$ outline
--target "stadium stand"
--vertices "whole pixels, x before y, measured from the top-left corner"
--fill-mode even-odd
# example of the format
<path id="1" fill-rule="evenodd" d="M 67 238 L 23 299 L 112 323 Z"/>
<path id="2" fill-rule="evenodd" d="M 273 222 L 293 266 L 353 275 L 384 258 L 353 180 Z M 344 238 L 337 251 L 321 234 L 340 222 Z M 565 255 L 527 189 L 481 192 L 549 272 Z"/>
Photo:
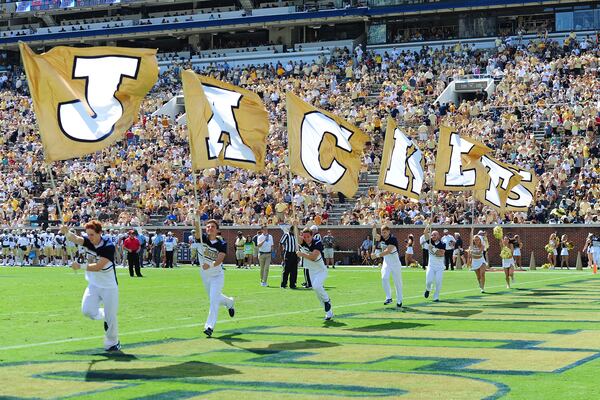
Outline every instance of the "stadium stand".
<path id="1" fill-rule="evenodd" d="M 176 33 L 127 40 L 127 45 L 157 45 L 161 70 L 158 84 L 143 104 L 139 120 L 120 144 L 83 159 L 58 163 L 54 167 L 67 224 L 78 225 L 94 217 L 121 226 L 146 224 L 189 225 L 192 220 L 193 191 L 183 109 L 168 106 L 181 92 L 179 73 L 186 67 L 256 91 L 264 101 L 272 121 L 266 172 L 257 174 L 234 169 L 208 170 L 200 177 L 202 219 L 216 218 L 226 225 L 277 223 L 289 218 L 293 206 L 302 212 L 306 223 L 368 224 L 388 220 L 397 224 L 421 224 L 433 214 L 437 222 L 451 224 L 476 223 L 578 223 L 597 222 L 600 209 L 598 198 L 600 167 L 598 137 L 600 127 L 598 35 L 577 17 L 581 11 L 571 11 L 571 26 L 555 11 L 551 25 L 547 18 L 528 16 L 509 27 L 500 21 L 489 38 L 451 18 L 442 23 L 399 29 L 400 22 L 390 19 L 382 42 L 368 32 L 354 32 L 345 21 L 332 22 L 313 12 L 331 9 L 331 4 L 257 3 L 253 9 L 231 9 L 232 5 L 193 9 L 183 0 L 171 9 L 148 3 L 143 13 L 132 7 L 126 16 L 117 5 L 106 18 L 72 8 L 54 19 L 54 27 L 33 18 L 0 33 L 35 41 L 36 35 L 79 35 L 79 29 L 108 33 L 145 24 L 161 25 L 167 31 L 176 29 L 173 25 L 241 17 L 288 18 L 293 13 L 321 17 L 323 21 L 282 29 L 281 37 L 267 29 L 238 35 L 220 30 L 197 35 Z M 437 133 L 441 123 L 450 124 L 493 147 L 496 158 L 532 169 L 540 176 L 537 203 L 526 213 L 508 213 L 505 218 L 479 203 L 473 211 L 470 192 L 438 192 L 432 203 L 427 183 L 422 200 L 415 202 L 376 190 L 375 185 L 388 113 L 395 117 L 401 128 L 424 149 L 430 179 Z M 10 51 L 0 51 L 0 173 L 0 225 L 43 224 L 57 219 L 48 173 L 41 159 L 41 147 L 24 75 Z M 292 90 L 316 106 L 335 112 L 361 127 L 370 136 L 357 196 L 351 200 L 299 178 L 294 178 L 294 195 L 290 195 L 286 169 L 285 90 Z M 333 2 L 335 10 L 378 15 L 417 7 L 440 8 L 449 1 L 386 4 Z M 490 84 L 486 93 L 453 94 L 453 81 L 483 78 Z M 122 44 L 108 36 L 101 43 Z M 600 16 L 593 6 L 590 14 Z M 50 15 L 61 10 L 47 9 Z M 549 26 L 558 32 L 545 32 Z"/>

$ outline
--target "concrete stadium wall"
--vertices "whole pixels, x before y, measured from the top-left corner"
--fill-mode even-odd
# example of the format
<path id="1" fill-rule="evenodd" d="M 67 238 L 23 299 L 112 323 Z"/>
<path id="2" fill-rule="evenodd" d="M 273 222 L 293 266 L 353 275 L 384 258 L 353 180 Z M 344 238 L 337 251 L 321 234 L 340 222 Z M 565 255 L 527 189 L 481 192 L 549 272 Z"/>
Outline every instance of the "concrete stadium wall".
<path id="1" fill-rule="evenodd" d="M 547 253 L 544 248 L 551 233 L 555 232 L 559 235 L 567 234 L 569 239 L 575 246 L 569 258 L 570 265 L 574 267 L 576 262 L 577 252 L 582 252 L 588 233 L 600 234 L 600 225 L 502 225 L 504 233 L 510 235 L 519 234 L 523 243 L 522 256 L 522 265 L 528 268 L 532 251 L 534 252 L 537 268 L 547 262 Z M 330 229 L 335 238 L 336 250 L 351 251 L 355 254 L 360 245 L 366 236 L 371 234 L 372 228 L 365 226 L 322 226 L 320 232 L 323 236 Z M 222 234 L 228 244 L 227 263 L 235 263 L 234 242 L 238 231 L 242 231 L 244 235 L 255 235 L 257 227 L 221 227 Z M 416 244 L 414 248 L 416 261 L 422 262 L 422 255 L 421 248 L 418 244 L 418 240 L 423 231 L 423 226 L 396 226 L 391 229 L 393 233 L 402 243 L 411 232 L 415 237 Z M 490 242 L 490 260 L 492 265 L 496 266 L 501 264 L 498 241 L 493 237 L 492 231 L 494 226 L 484 225 L 474 225 L 475 234 L 478 230 L 487 231 Z M 450 233 L 459 232 L 467 248 L 470 238 L 470 226 L 434 226 L 435 230 L 449 229 Z M 191 227 L 148 227 L 147 231 L 153 231 L 157 229 L 170 230 L 181 240 L 189 234 Z M 275 243 L 278 243 L 282 235 L 282 231 L 277 227 L 273 227 L 268 230 L 273 235 Z M 336 261 L 344 261 L 343 257 L 351 254 L 336 252 Z M 277 256 L 273 263 L 280 262 L 280 251 L 277 245 Z M 582 260 L 585 264 L 586 255 L 582 253 Z M 405 254 L 405 248 L 401 248 L 401 255 Z"/>

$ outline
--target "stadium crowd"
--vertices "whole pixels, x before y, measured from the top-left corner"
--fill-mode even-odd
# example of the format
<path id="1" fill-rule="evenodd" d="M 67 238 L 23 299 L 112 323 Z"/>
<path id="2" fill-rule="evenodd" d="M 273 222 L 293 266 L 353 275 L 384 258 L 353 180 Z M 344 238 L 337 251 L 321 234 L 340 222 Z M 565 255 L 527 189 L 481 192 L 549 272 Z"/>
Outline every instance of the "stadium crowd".
<path id="1" fill-rule="evenodd" d="M 509 213 L 503 218 L 480 202 L 474 206 L 475 223 L 596 222 L 600 211 L 599 193 L 600 149 L 598 142 L 600 123 L 599 45 L 594 38 L 578 39 L 571 33 L 563 45 L 542 36 L 530 43 L 518 43 L 510 38 L 498 39 L 495 49 L 479 50 L 460 44 L 438 50 L 424 47 L 417 53 L 393 49 L 381 55 L 357 49 L 336 49 L 329 59 L 322 57 L 312 64 L 275 64 L 234 69 L 226 65 L 211 67 L 203 72 L 257 92 L 263 99 L 271 121 L 265 172 L 258 173 L 228 168 L 204 170 L 198 177 L 201 219 L 215 218 L 225 225 L 274 224 L 288 219 L 295 206 L 305 223 L 321 225 L 326 223 L 359 224 L 388 221 L 398 224 L 422 224 L 433 215 L 435 222 L 455 224 L 470 223 L 473 216 L 473 202 L 470 192 L 435 192 L 432 198 L 430 188 L 438 130 L 442 123 L 457 127 L 460 133 L 480 140 L 490 146 L 498 159 L 535 170 L 540 179 L 537 203 L 526 213 Z M 194 186 L 186 129 L 167 117 L 150 115 L 181 90 L 179 72 L 190 65 L 174 61 L 142 105 L 139 120 L 120 143 L 83 159 L 54 163 L 51 170 L 55 173 L 64 222 L 75 227 L 95 217 L 113 226 L 138 226 L 150 223 L 170 225 L 193 225 Z M 371 137 L 364 154 L 362 178 L 378 172 L 387 114 L 391 114 L 407 134 L 415 139 L 425 154 L 427 180 L 422 198 L 416 202 L 372 187 L 358 197 L 355 204 L 318 184 L 294 176 L 291 194 L 286 163 L 285 91 L 293 91 L 312 104 L 340 115 L 364 130 Z M 40 224 L 59 219 L 48 174 L 24 75 L 16 68 L 0 79 L 0 149 L 0 226 Z M 459 104 L 438 104 L 434 101 L 454 78 L 471 74 L 490 74 L 498 84 L 492 96 L 482 93 Z M 337 202 L 349 203 L 340 221 L 331 221 L 330 212 Z"/>

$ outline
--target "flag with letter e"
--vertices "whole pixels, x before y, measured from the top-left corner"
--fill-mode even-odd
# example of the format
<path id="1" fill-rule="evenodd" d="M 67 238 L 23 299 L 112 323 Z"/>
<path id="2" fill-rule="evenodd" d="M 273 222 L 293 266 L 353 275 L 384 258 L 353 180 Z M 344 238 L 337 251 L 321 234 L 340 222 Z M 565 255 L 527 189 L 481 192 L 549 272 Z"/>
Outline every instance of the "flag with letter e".
<path id="1" fill-rule="evenodd" d="M 492 151 L 488 147 L 481 143 L 471 139 L 467 140 L 461 138 L 459 134 L 452 129 L 446 126 L 442 126 L 440 131 L 435 166 L 435 176 L 434 189 L 439 190 L 457 191 L 464 190 L 477 190 L 484 189 L 488 182 L 485 169 L 483 165 L 477 161 L 484 155 Z"/>
<path id="2" fill-rule="evenodd" d="M 361 156 L 368 136 L 359 129 L 341 118 L 322 110 L 316 108 L 305 102 L 291 92 L 286 93 L 288 143 L 289 157 L 291 171 L 299 175 L 330 186 L 335 190 L 341 192 L 348 197 L 352 197 L 358 189 L 358 177 L 361 166 Z"/>
<path id="3" fill-rule="evenodd" d="M 190 70 L 182 71 L 182 79 L 193 170 L 198 171 L 202 169 L 226 165 L 257 171 L 264 169 L 265 164 L 266 140 L 269 130 L 268 114 L 260 98 L 257 94 L 239 87 L 205 76 L 201 76 Z"/>
<path id="4" fill-rule="evenodd" d="M 96 152 L 123 138 L 126 131 L 130 128 L 138 114 L 141 101 L 157 81 L 158 69 L 156 50 L 110 47 L 99 47 L 77 48 L 60 46 L 40 55 L 36 54 L 24 43 L 20 41 L 19 46 L 25 69 L 44 149 L 45 158 L 48 162 L 73 158 Z"/>
<path id="5" fill-rule="evenodd" d="M 383 150 L 381 166 L 378 182 L 378 187 L 385 190 L 419 200 L 424 180 L 424 158 L 422 153 L 415 143 L 400 130 L 393 118 L 388 117 L 386 135 Z"/>
<path id="6" fill-rule="evenodd" d="M 485 189 L 475 191 L 475 198 L 484 204 L 494 208 L 502 214 L 506 211 L 507 200 L 511 190 L 521 182 L 522 178 L 520 174 L 513 168 L 509 165 L 499 161 L 488 155 L 484 155 L 478 160 L 473 160 L 474 163 L 481 163 L 487 171 L 486 177 L 487 183 Z"/>

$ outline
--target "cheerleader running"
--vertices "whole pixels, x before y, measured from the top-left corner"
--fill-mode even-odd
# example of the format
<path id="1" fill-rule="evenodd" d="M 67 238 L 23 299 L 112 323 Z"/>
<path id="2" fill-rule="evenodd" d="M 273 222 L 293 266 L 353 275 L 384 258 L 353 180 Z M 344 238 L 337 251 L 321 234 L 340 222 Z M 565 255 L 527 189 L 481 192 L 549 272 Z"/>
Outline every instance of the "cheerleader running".
<path id="1" fill-rule="evenodd" d="M 485 288 L 485 273 L 487 265 L 484 255 L 484 246 L 482 238 L 478 235 L 473 237 L 471 245 L 468 251 L 469 262 L 471 266 L 471 270 L 475 272 L 481 292 L 481 293 L 485 293 L 484 286 Z"/>
<path id="2" fill-rule="evenodd" d="M 513 257 L 513 245 L 508 237 L 504 236 L 500 242 L 501 246 L 501 250 L 500 254 L 502 261 L 502 268 L 504 269 L 507 288 L 510 289 L 511 279 L 514 284 L 514 271 L 515 261 Z"/>

